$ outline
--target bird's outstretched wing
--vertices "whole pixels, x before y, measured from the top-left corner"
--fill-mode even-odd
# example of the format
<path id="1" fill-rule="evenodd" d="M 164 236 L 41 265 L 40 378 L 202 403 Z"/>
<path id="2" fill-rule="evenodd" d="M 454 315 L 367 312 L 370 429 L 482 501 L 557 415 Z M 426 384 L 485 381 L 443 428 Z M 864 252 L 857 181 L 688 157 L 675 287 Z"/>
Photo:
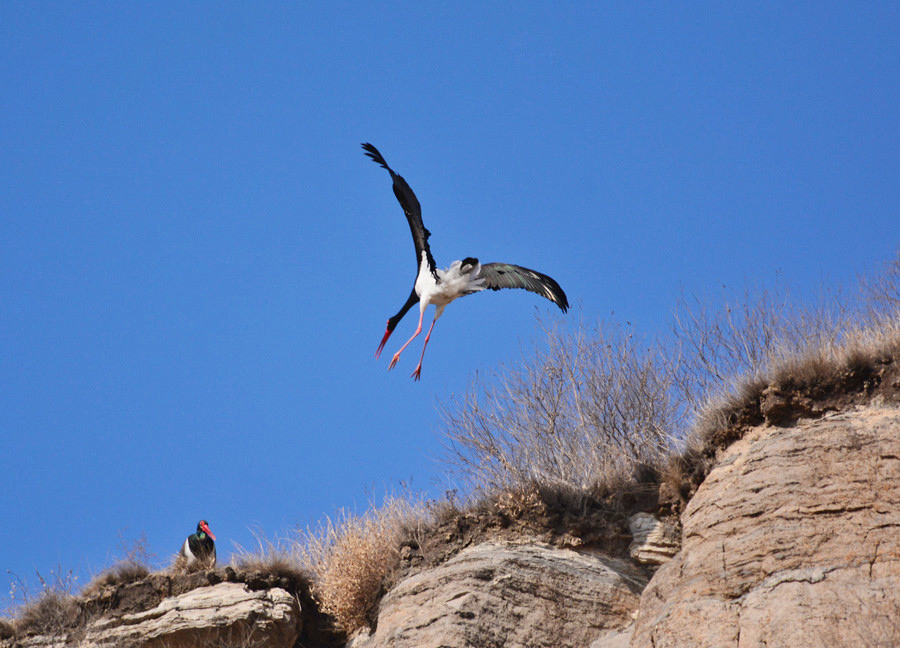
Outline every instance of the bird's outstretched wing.
<path id="1" fill-rule="evenodd" d="M 428 264 L 432 274 L 436 276 L 436 265 L 431 253 L 428 241 L 430 233 L 425 227 L 422 220 L 421 209 L 418 199 L 403 177 L 393 171 L 388 165 L 376 147 L 369 143 L 362 143 L 362 148 L 366 151 L 366 155 L 389 172 L 393 181 L 393 190 L 407 218 L 414 242 L 416 253 L 416 267 L 417 273 L 421 262 L 422 252 L 425 252 Z"/>
<path id="2" fill-rule="evenodd" d="M 481 265 L 480 277 L 484 279 L 486 288 L 497 290 L 508 288 L 518 288 L 527 290 L 543 296 L 556 304 L 565 313 L 569 306 L 565 293 L 556 281 L 547 275 L 520 266 L 503 263 L 487 263 Z"/>

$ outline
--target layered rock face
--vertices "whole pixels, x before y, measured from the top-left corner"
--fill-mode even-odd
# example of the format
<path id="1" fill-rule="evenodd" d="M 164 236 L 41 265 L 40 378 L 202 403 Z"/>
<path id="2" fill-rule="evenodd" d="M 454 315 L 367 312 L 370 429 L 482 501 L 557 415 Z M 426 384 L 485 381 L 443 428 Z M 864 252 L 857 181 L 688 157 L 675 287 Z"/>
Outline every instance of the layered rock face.
<path id="1" fill-rule="evenodd" d="M 351 638 L 350 648 L 574 647 L 589 648 L 689 648 L 826 647 L 895 648 L 900 645 L 900 408 L 875 404 L 784 427 L 765 425 L 746 430 L 742 438 L 720 452 L 717 463 L 683 511 L 680 522 L 637 513 L 627 520 L 632 540 L 628 558 L 557 548 L 524 538 L 517 542 L 484 541 L 465 548 L 443 563 L 403 579 L 382 598 L 374 631 Z M 304 624 L 297 599 L 276 582 L 244 578 L 244 582 L 213 582 L 200 573 L 190 589 L 155 586 L 153 578 L 122 587 L 96 603 L 108 611 L 71 636 L 34 636 L 0 642 L 0 647 L 127 646 L 170 648 L 215 646 L 293 648 L 299 645 L 338 648 L 344 637 L 311 632 L 324 623 L 312 614 Z"/>
<path id="2" fill-rule="evenodd" d="M 252 591 L 240 583 L 220 583 L 213 586 L 200 587 L 177 596 L 168 597 L 151 609 L 117 616 L 102 617 L 92 622 L 72 636 L 34 636 L 9 644 L 21 648 L 61 648 L 72 646 L 120 648 L 124 646 L 139 646 L 143 648 L 188 648 L 222 646 L 251 646 L 261 648 L 282 648 L 294 646 L 300 631 L 300 611 L 298 602 L 290 593 L 278 588 Z"/>
<path id="3" fill-rule="evenodd" d="M 687 506 L 683 516 L 683 544 L 681 552 L 657 572 L 645 590 L 631 645 L 635 648 L 797 646 L 900 646 L 900 409 L 872 406 L 786 427 L 763 426 L 753 429 L 727 450 Z"/>
<path id="4" fill-rule="evenodd" d="M 356 637 L 351 643 L 352 648 L 448 648 L 473 646 L 540 647 L 586 647 L 601 635 L 628 625 L 636 611 L 647 577 L 643 571 L 628 561 L 535 544 L 510 544 L 484 543 L 464 550 L 446 563 L 406 579 L 390 591 L 382 601 L 375 634 Z"/>

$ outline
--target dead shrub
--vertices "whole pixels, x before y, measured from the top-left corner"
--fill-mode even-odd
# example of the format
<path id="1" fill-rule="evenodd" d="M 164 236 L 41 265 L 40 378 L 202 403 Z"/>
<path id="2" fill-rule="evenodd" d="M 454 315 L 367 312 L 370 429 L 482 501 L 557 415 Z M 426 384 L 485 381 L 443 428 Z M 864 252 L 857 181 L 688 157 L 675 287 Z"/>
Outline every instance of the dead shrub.
<path id="1" fill-rule="evenodd" d="M 812 304 L 793 304 L 784 290 L 747 289 L 739 302 L 733 303 L 725 298 L 713 306 L 709 300 L 682 300 L 676 313 L 673 330 L 679 357 L 679 390 L 693 417 L 688 444 L 701 447 L 728 428 L 740 427 L 742 416 L 749 416 L 745 423 L 759 423 L 751 414 L 766 388 L 773 388 L 797 394 L 824 384 L 837 392 L 859 390 L 852 379 L 854 375 L 878 370 L 879 366 L 897 358 L 900 311 L 876 308 L 863 296 L 862 302 L 835 292 L 825 294 Z"/>
<path id="2" fill-rule="evenodd" d="M 859 277 L 860 288 L 867 307 L 877 316 L 887 313 L 900 311 L 900 249 L 894 259 L 885 263 L 880 270 L 869 275 L 863 275 Z"/>
<path id="3" fill-rule="evenodd" d="M 516 493 L 533 484 L 568 488 L 586 493 L 634 482 L 636 473 L 656 467 L 675 445 L 673 433 L 681 427 L 683 412 L 673 398 L 675 374 L 661 344 L 637 336 L 631 328 L 606 321 L 592 328 L 580 322 L 571 329 L 539 321 L 543 339 L 532 346 L 516 365 L 500 368 L 485 380 L 476 375 L 464 397 L 441 406 L 448 462 L 467 486 L 478 493 Z"/>
<path id="4" fill-rule="evenodd" d="M 465 394 L 440 405 L 449 466 L 468 491 L 484 497 L 519 497 L 535 484 L 589 495 L 627 490 L 640 483 L 665 482 L 684 498 L 713 465 L 715 448 L 729 445 L 747 427 L 765 421 L 760 402 L 766 390 L 776 389 L 811 400 L 872 388 L 866 377 L 900 358 L 900 254 L 873 281 L 863 281 L 861 298 L 830 289 L 809 302 L 797 301 L 780 283 L 771 288 L 746 286 L 738 298 L 682 298 L 675 311 L 670 337 L 653 340 L 637 335 L 632 327 L 604 321 L 593 328 L 580 322 L 569 328 L 540 322 L 543 337 L 512 366 L 502 366 L 485 377 L 476 374 Z"/>
<path id="5" fill-rule="evenodd" d="M 706 401 L 718 398 L 724 391 L 733 394 L 746 390 L 755 391 L 758 385 L 771 380 L 773 370 L 783 371 L 813 364 L 817 360 L 812 357 L 799 361 L 811 349 L 834 348 L 858 320 L 858 314 L 838 292 L 824 294 L 813 304 L 799 304 L 792 300 L 787 290 L 777 285 L 771 289 L 747 285 L 741 299 L 733 300 L 724 295 L 718 301 L 703 297 L 681 298 L 676 307 L 673 319 L 674 347 L 678 356 L 680 394 L 691 410 L 697 412 L 708 406 Z"/>

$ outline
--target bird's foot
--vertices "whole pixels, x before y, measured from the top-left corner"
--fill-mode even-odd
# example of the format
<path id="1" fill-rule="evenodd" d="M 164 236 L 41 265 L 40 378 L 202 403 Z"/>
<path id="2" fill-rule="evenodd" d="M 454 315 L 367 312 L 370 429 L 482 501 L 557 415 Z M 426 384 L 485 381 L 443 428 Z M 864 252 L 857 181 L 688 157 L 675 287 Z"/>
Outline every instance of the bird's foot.
<path id="1" fill-rule="evenodd" d="M 393 369 L 399 361 L 400 354 L 398 351 L 393 357 L 389 366 L 389 371 Z"/>
<path id="2" fill-rule="evenodd" d="M 414 372 L 410 376 L 414 378 L 414 381 L 419 381 L 421 376 L 421 362 L 416 368 Z"/>

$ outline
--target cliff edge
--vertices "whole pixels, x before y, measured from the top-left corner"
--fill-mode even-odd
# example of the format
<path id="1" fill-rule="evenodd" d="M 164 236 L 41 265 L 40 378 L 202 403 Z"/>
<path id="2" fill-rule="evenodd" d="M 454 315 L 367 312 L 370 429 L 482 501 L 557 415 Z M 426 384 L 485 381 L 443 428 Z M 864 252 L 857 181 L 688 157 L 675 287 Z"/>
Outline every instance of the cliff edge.
<path id="1" fill-rule="evenodd" d="M 24 632 L 13 623 L 0 624 L 0 648 L 84 646 L 309 648 L 313 646 L 365 648 L 538 646 L 608 648 L 664 648 L 790 646 L 900 646 L 900 381 L 890 367 L 881 374 L 876 389 L 865 389 L 817 410 L 805 396 L 800 416 L 786 416 L 782 406 L 774 418 L 764 401 L 760 416 L 741 417 L 705 451 L 714 455 L 700 483 L 678 507 L 659 494 L 643 500 L 642 508 L 598 535 L 605 539 L 585 546 L 577 538 L 553 543 L 528 532 L 469 535 L 459 547 L 400 571 L 378 604 L 367 628 L 348 638 L 328 626 L 306 584 L 282 583 L 262 575 L 238 574 L 232 567 L 179 579 L 154 574 L 140 581 L 100 590 L 78 602 L 82 620 L 44 632 Z"/>

